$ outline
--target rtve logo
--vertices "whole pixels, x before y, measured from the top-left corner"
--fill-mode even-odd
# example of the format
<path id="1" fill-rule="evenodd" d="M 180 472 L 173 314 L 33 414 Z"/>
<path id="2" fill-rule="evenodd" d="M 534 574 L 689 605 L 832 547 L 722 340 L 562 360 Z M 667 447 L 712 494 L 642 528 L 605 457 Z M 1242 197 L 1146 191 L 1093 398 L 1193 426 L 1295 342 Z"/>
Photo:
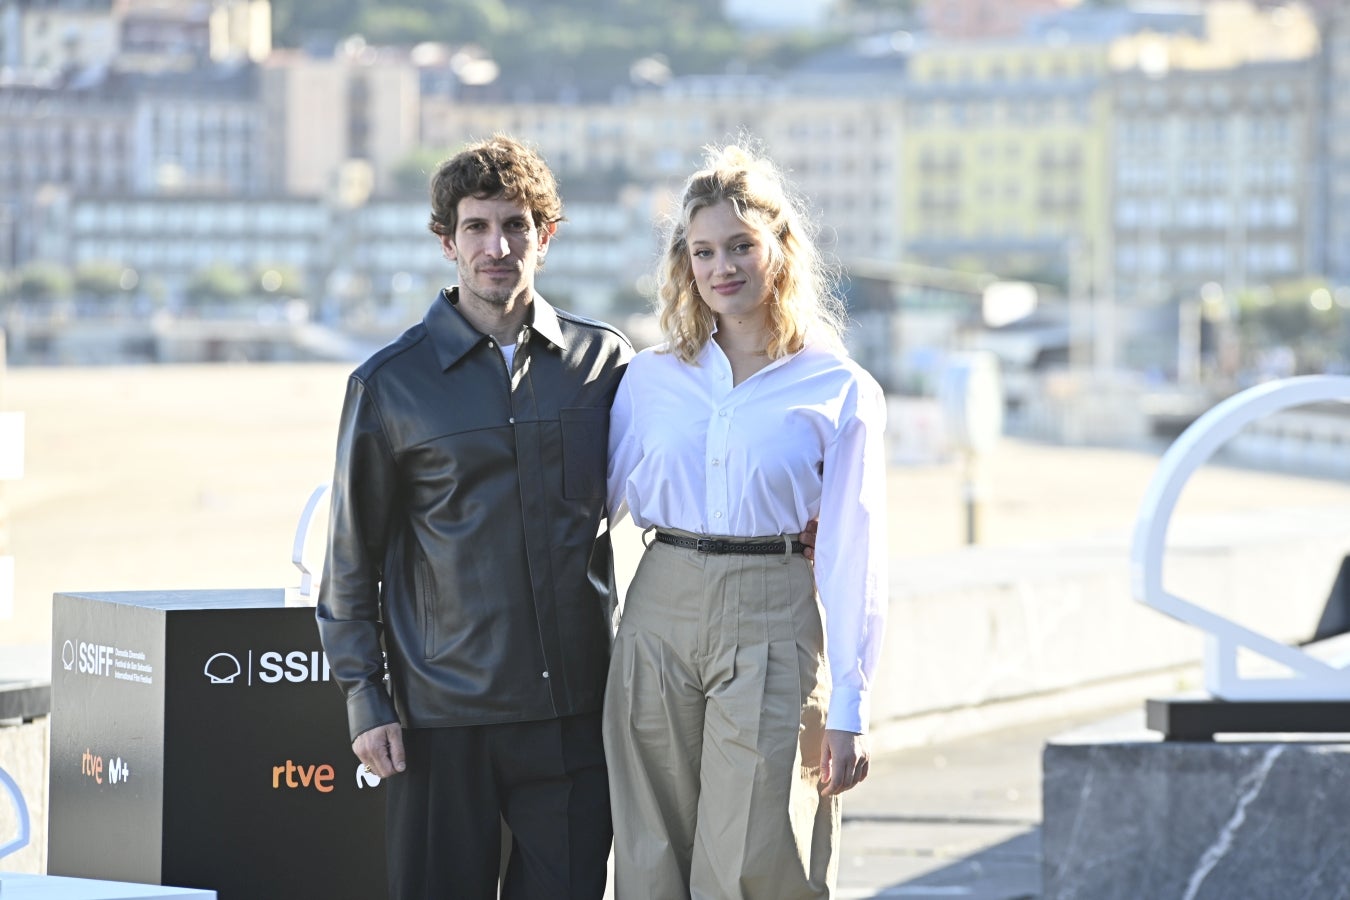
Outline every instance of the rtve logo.
<path id="1" fill-rule="evenodd" d="M 97 784 L 102 785 L 106 781 L 113 785 L 123 784 L 129 780 L 131 773 L 130 765 L 118 757 L 108 761 L 105 775 L 105 761 L 103 757 L 95 754 L 87 748 L 81 757 L 81 774 L 94 780 Z"/>
<path id="2" fill-rule="evenodd" d="M 313 789 L 325 794 L 334 790 L 335 768 L 329 764 L 307 765 L 299 764 L 289 759 L 284 764 L 272 766 L 272 788 L 276 790 Z M 382 780 L 379 776 L 365 770 L 359 761 L 356 765 L 355 781 L 358 790 L 378 787 Z"/>
<path id="3" fill-rule="evenodd" d="M 242 658 L 230 652 L 218 652 L 208 658 L 202 671 L 211 684 L 253 684 L 255 680 L 267 684 L 276 684 L 283 681 L 294 683 L 325 682 L 330 680 L 330 669 L 327 655 L 322 650 L 266 651 L 257 654 L 249 649 Z"/>
<path id="4" fill-rule="evenodd" d="M 288 759 L 284 765 L 272 766 L 272 788 L 278 790 L 283 788 L 290 789 L 311 788 L 325 794 L 330 792 L 334 789 L 335 770 L 331 764 L 305 765 L 297 764 Z"/>

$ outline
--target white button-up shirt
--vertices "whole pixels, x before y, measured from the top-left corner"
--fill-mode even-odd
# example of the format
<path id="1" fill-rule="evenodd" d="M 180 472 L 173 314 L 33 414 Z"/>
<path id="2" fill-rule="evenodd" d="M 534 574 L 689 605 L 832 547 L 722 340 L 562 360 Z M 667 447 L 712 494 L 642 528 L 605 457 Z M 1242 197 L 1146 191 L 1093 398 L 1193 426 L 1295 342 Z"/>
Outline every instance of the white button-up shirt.
<path id="1" fill-rule="evenodd" d="M 876 380 L 845 355 L 816 344 L 776 361 L 733 387 L 730 362 L 715 341 L 709 340 L 693 366 L 658 348 L 644 350 L 630 362 L 612 407 L 608 485 L 611 519 L 618 520 L 626 507 L 638 527 L 678 528 L 698 534 L 747 538 L 800 532 L 811 518 L 819 519 L 815 559 L 816 583 L 824 612 L 832 690 L 826 727 L 863 734 L 870 717 L 869 692 L 880 650 L 887 602 L 887 560 L 884 432 L 886 400 Z"/>

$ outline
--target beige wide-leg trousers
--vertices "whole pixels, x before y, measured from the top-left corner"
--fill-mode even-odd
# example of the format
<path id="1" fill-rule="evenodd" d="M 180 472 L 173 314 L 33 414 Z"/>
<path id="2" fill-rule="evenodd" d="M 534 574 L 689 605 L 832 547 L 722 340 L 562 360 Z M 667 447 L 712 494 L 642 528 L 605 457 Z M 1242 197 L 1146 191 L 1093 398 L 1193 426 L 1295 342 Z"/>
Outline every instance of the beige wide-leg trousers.
<path id="1" fill-rule="evenodd" d="M 652 542 L 644 554 L 629 590 L 609 670 L 604 713 L 604 734 L 614 822 L 617 900 L 704 898 L 766 900 L 830 897 L 836 879 L 840 800 L 821 796 L 817 787 L 829 688 L 821 615 L 810 564 L 799 555 L 713 555 Z"/>

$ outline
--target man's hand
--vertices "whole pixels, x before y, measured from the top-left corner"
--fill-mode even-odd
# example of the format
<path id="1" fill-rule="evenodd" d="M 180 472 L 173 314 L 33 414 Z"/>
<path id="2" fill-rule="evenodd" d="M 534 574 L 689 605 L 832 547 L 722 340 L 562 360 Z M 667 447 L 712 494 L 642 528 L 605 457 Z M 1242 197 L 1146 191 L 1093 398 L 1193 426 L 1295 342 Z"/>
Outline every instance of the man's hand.
<path id="1" fill-rule="evenodd" d="M 812 519 L 806 525 L 800 534 L 799 539 L 804 546 L 803 556 L 809 560 L 814 560 L 814 549 L 816 542 L 818 523 L 818 519 Z"/>
<path id="2" fill-rule="evenodd" d="M 401 725 L 396 722 L 371 729 L 358 735 L 352 744 L 353 751 L 363 763 L 368 771 L 383 779 L 402 772 L 406 769 L 406 764 Z"/>
<path id="3" fill-rule="evenodd" d="M 823 739 L 820 790 L 822 795 L 828 796 L 841 794 L 860 783 L 866 778 L 869 770 L 869 752 L 864 735 L 828 728 Z"/>

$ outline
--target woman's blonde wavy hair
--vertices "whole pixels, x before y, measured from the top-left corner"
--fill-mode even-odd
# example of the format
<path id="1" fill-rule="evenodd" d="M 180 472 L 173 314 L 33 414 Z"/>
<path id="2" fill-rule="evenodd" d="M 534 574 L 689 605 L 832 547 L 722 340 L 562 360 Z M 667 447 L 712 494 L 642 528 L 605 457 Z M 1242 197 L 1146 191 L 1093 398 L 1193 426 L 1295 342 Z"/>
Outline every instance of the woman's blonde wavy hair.
<path id="1" fill-rule="evenodd" d="M 693 174 L 684 185 L 680 207 L 667 225 L 664 255 L 657 275 L 657 310 L 668 350 L 685 362 L 693 363 L 713 333 L 716 317 L 695 286 L 687 236 L 690 224 L 697 211 L 726 201 L 745 225 L 774 238 L 767 243 L 770 256 L 769 339 L 767 353 L 772 360 L 800 351 L 807 339 L 839 343 L 844 321 L 843 307 L 834 290 L 835 273 L 826 267 L 814 241 L 814 230 L 806 223 L 802 204 L 769 159 L 738 143 L 708 149 L 704 167 Z"/>

